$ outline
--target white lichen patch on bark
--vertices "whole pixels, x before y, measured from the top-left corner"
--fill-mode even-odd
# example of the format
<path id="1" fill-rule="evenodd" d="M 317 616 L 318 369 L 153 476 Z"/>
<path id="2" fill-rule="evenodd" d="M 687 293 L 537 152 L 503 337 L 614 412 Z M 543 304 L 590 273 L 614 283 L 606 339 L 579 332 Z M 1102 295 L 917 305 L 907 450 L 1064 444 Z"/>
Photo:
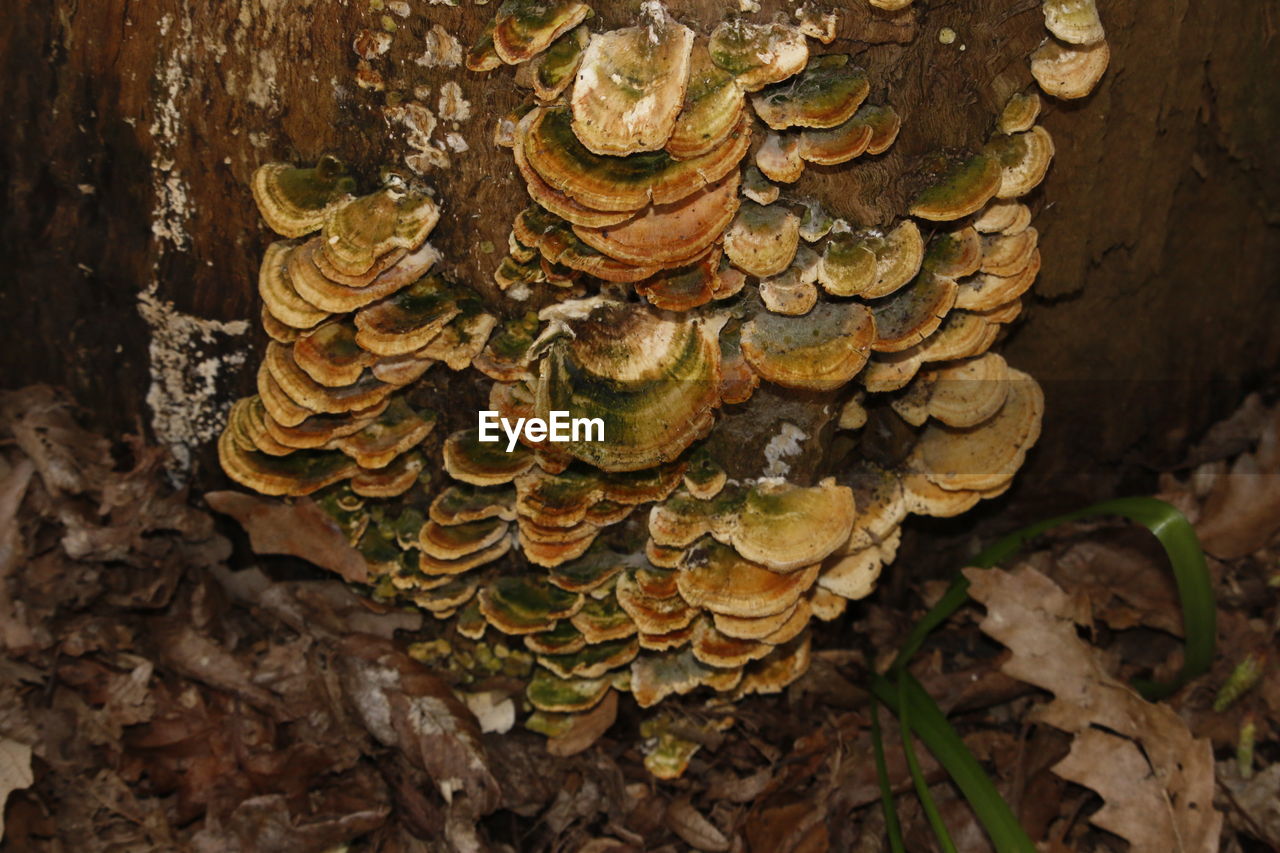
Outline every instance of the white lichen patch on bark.
<path id="1" fill-rule="evenodd" d="M 151 412 L 151 426 L 157 440 L 169 450 L 171 458 L 170 475 L 179 482 L 189 475 L 196 450 L 215 438 L 224 424 L 229 403 L 220 403 L 229 397 L 219 380 L 235 376 L 234 369 L 244 364 L 248 351 L 239 348 L 228 354 L 218 354 L 218 350 L 225 350 L 230 339 L 242 337 L 250 330 L 248 322 L 240 320 L 226 322 L 196 317 L 179 311 L 170 302 L 157 298 L 153 286 L 138 296 L 138 310 L 152 332 L 149 347 L 150 384 L 146 399 Z"/>
<path id="2" fill-rule="evenodd" d="M 151 279 L 138 297 L 138 310 L 152 332 L 148 348 L 150 384 L 146 400 L 151 412 L 151 426 L 156 439 L 170 451 L 170 477 L 180 483 L 191 470 L 195 450 L 214 438 L 224 422 L 225 408 L 218 403 L 229 395 L 220 393 L 219 380 L 226 368 L 242 365 L 247 355 L 243 350 L 220 356 L 229 339 L 246 335 L 250 325 L 244 320 L 223 322 L 186 315 L 158 296 L 161 263 L 167 251 L 190 251 L 192 241 L 187 226 L 195 210 L 188 185 L 177 166 L 176 158 L 185 130 L 181 102 L 189 93 L 192 62 L 196 45 L 189 9 L 179 21 L 167 14 L 159 22 L 160 34 L 172 39 L 171 51 L 160 59 L 156 71 L 157 95 L 149 128 L 153 149 L 151 165 L 154 199 L 151 214 L 153 245 Z"/>
<path id="3" fill-rule="evenodd" d="M 790 463 L 786 462 L 787 458 L 799 455 L 802 450 L 801 442 L 807 438 L 804 431 L 789 422 L 783 422 L 778 433 L 772 437 L 764 449 L 765 465 L 763 472 L 767 478 L 785 477 L 790 469 Z"/>
<path id="4" fill-rule="evenodd" d="M 460 122 L 468 120 L 471 116 L 471 104 L 464 96 L 460 85 L 454 81 L 448 81 L 442 84 L 437 106 L 441 121 Z"/>
<path id="5" fill-rule="evenodd" d="M 457 67 L 462 63 L 463 49 L 458 39 L 452 35 L 439 24 L 433 24 L 424 38 L 424 53 L 414 60 L 416 64 L 425 67 Z"/>

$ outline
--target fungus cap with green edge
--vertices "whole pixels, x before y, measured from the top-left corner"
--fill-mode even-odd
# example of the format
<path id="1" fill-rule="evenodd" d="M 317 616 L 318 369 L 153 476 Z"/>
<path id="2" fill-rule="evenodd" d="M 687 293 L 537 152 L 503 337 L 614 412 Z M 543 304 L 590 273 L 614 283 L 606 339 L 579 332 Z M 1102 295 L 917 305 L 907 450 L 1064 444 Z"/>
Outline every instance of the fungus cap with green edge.
<path id="1" fill-rule="evenodd" d="M 706 537 L 687 550 L 677 580 L 680 596 L 694 608 L 743 617 L 757 617 L 771 615 L 791 607 L 814 582 L 821 567 L 817 564 L 786 573 L 773 571 L 738 554 L 733 548 Z"/>
<path id="2" fill-rule="evenodd" d="M 758 375 L 768 381 L 785 387 L 824 391 L 834 390 L 853 379 L 865 364 L 876 335 L 876 327 L 871 311 L 859 303 L 849 302 L 836 303 L 822 302 L 803 317 L 789 317 L 762 312 L 747 322 L 742 330 L 741 351 L 746 361 Z"/>
<path id="3" fill-rule="evenodd" d="M 355 182 L 339 159 L 326 155 L 313 167 L 298 167 L 285 163 L 265 163 L 255 170 L 250 183 L 253 196 L 261 215 L 273 231 L 287 238 L 296 238 L 319 229 L 330 210 L 349 201 L 355 189 Z"/>
<path id="4" fill-rule="evenodd" d="M 321 231 L 317 262 L 329 263 L 338 273 L 350 276 L 364 276 L 389 252 L 412 250 L 420 247 L 439 219 L 439 208 L 428 195 L 395 187 L 387 187 L 327 211 Z"/>
<path id="5" fill-rule="evenodd" d="M 409 490 L 417 481 L 425 466 L 425 457 L 420 451 L 409 451 L 395 458 L 391 463 L 380 469 L 362 469 L 352 476 L 350 483 L 353 492 L 358 495 L 371 498 L 389 498 L 398 496 Z"/>
<path id="6" fill-rule="evenodd" d="M 451 370 L 460 371 L 471 366 L 472 361 L 483 349 L 493 328 L 497 325 L 497 318 L 479 310 L 480 301 L 464 297 L 458 303 L 460 311 L 427 345 L 417 352 L 418 356 L 444 362 Z"/>
<path id="7" fill-rule="evenodd" d="M 580 630 L 590 643 L 606 642 L 632 636 L 637 633 L 638 628 L 628 613 L 619 604 L 615 595 L 611 594 L 601 598 L 588 598 L 579 612 L 570 618 L 571 623 Z"/>
<path id="8" fill-rule="evenodd" d="M 403 395 L 395 395 L 385 410 L 359 431 L 333 440 L 334 446 L 355 459 L 364 468 L 381 468 L 391 463 L 397 456 L 418 445 L 432 432 L 437 419 L 436 413 L 429 410 L 418 410 L 409 405 Z"/>
<path id="9" fill-rule="evenodd" d="M 491 486 L 507 484 L 533 467 L 535 461 L 533 453 L 519 444 L 509 454 L 505 449 L 505 441 L 480 442 L 478 429 L 466 429 L 451 434 L 444 443 L 442 453 L 444 469 L 453 479 L 476 486 Z"/>
<path id="10" fill-rule="evenodd" d="M 607 678 L 586 679 L 582 678 L 562 679 L 541 666 L 536 670 L 526 690 L 526 697 L 534 707 L 544 712 L 558 713 L 585 712 L 600 703 L 612 688 L 611 681 Z"/>
<path id="11" fill-rule="evenodd" d="M 750 145 L 750 118 L 745 114 L 721 144 L 700 156 L 678 161 L 665 151 L 642 152 L 623 158 L 595 154 L 586 148 L 573 133 L 569 110 L 562 106 L 536 109 L 524 119 L 518 129 L 518 144 L 523 146 L 523 157 L 547 184 L 590 209 L 609 211 L 636 211 L 650 203 L 667 204 L 684 198 L 706 185 L 717 182 L 735 168 Z"/>
<path id="12" fill-rule="evenodd" d="M 417 543 L 423 553 L 440 560 L 455 560 L 489 547 L 507 535 L 509 523 L 499 518 L 488 519 L 445 526 L 429 520 L 422 525 L 417 538 Z"/>
<path id="13" fill-rule="evenodd" d="M 219 462 L 229 477 L 244 486 L 265 495 L 282 496 L 303 496 L 348 478 L 359 470 L 355 462 L 338 451 L 299 451 L 283 456 L 273 456 L 257 451 L 245 450 L 236 444 L 229 430 L 224 430 L 218 441 Z"/>
<path id="14" fill-rule="evenodd" d="M 747 491 L 727 536 L 719 531 L 713 532 L 744 558 L 774 572 L 795 572 L 820 561 L 842 546 L 849 539 L 855 514 L 853 493 L 849 487 L 836 484 L 832 478 L 826 478 L 816 486 L 803 487 L 784 482 L 761 481 Z"/>
<path id="15" fill-rule="evenodd" d="M 487 24 L 475 42 L 468 50 L 465 57 L 465 67 L 471 72 L 487 72 L 500 67 L 503 63 L 496 50 L 494 40 L 495 21 L 491 19 Z"/>
<path id="16" fill-rule="evenodd" d="M 587 641 L 580 631 L 568 620 L 559 620 L 553 627 L 546 630 L 523 635 L 523 642 L 528 649 L 536 654 L 572 654 L 586 647 Z"/>
<path id="17" fill-rule="evenodd" d="M 671 695 L 688 693 L 703 685 L 719 690 L 731 689 L 740 681 L 741 668 L 723 669 L 706 665 L 696 659 L 691 650 L 685 649 L 678 652 L 666 654 L 642 654 L 631 664 L 631 692 L 640 708 L 651 707 Z"/>
<path id="18" fill-rule="evenodd" d="M 514 65 L 526 62 L 545 50 L 559 37 L 581 23 L 594 13 L 589 5 L 575 0 L 504 0 L 495 13 L 491 38 L 497 56 L 506 64 Z"/>
<path id="19" fill-rule="evenodd" d="M 480 487 L 455 483 L 437 494 L 431 502 L 428 513 L 430 519 L 444 525 L 451 525 L 491 518 L 500 518 L 507 521 L 515 520 L 515 489 L 511 486 Z"/>
<path id="20" fill-rule="evenodd" d="M 573 81 L 590 38 L 590 31 L 584 24 L 562 35 L 553 42 L 548 49 L 533 60 L 533 85 L 536 96 L 542 103 L 557 100 Z"/>
<path id="21" fill-rule="evenodd" d="M 878 352 L 896 352 L 904 350 L 926 339 L 936 330 L 956 303 L 958 287 L 954 280 L 924 268 L 909 285 L 880 300 L 872 308 L 877 336 L 871 348 Z"/>
<path id="22" fill-rule="evenodd" d="M 922 263 L 935 274 L 955 279 L 970 275 L 978 271 L 983 261 L 983 242 L 977 230 L 972 226 L 967 226 L 948 232 L 937 232 L 930 240 Z"/>
<path id="23" fill-rule="evenodd" d="M 589 644 L 579 651 L 565 654 L 539 654 L 536 661 L 554 674 L 562 678 L 599 678 L 616 669 L 630 663 L 640 651 L 636 638 L 630 637 Z"/>
<path id="24" fill-rule="evenodd" d="M 537 416 L 549 421 L 551 411 L 566 411 L 573 419 L 601 420 L 604 436 L 580 434 L 558 444 L 558 448 L 604 471 L 634 471 L 671 461 L 711 429 L 714 408 L 718 406 L 719 350 L 714 329 L 699 319 L 660 315 L 636 305 L 614 303 L 595 308 L 587 318 L 571 323 L 574 337 L 554 340 L 541 361 L 535 401 Z"/>
<path id="25" fill-rule="evenodd" d="M 1055 147 L 1049 132 L 1037 124 L 1028 131 L 1006 135 L 998 134 L 988 142 L 987 151 L 999 160 L 1001 167 L 1001 184 L 996 198 L 1009 199 L 1025 196 L 1043 181 L 1055 153 Z"/>
<path id="26" fill-rule="evenodd" d="M 693 497 L 703 500 L 708 500 L 717 496 L 726 485 L 728 478 L 725 469 L 703 447 L 691 452 L 683 478 L 683 486 Z"/>
<path id="27" fill-rule="evenodd" d="M 609 211 L 600 211 L 584 205 L 548 184 L 527 162 L 522 145 L 514 145 L 513 150 L 518 170 L 525 182 L 527 193 L 534 202 L 549 212 L 573 224 L 594 227 L 606 227 L 624 222 L 635 215 L 635 210 Z"/>
<path id="28" fill-rule="evenodd" d="M 457 304 L 461 290 L 437 274 L 429 274 L 382 300 L 362 308 L 354 315 L 355 342 L 368 351 L 380 356 L 396 356 L 418 351 L 431 342 L 449 322 L 461 312 Z"/>
<path id="29" fill-rule="evenodd" d="M 377 360 L 377 356 L 358 345 L 355 326 L 345 318 L 324 323 L 300 335 L 292 345 L 293 357 L 298 366 L 318 383 L 331 387 L 349 385 L 358 380 L 362 372 Z"/>
<path id="30" fill-rule="evenodd" d="M 583 595 L 568 592 L 552 585 L 544 578 L 532 575 L 504 575 L 493 580 L 482 589 L 480 595 L 480 610 L 490 625 L 507 634 L 526 634 L 547 630 L 558 620 L 568 618 L 580 610 L 584 603 Z"/>
<path id="31" fill-rule="evenodd" d="M 775 130 L 785 130 L 792 127 L 817 128 L 832 128 L 850 119 L 869 93 L 870 86 L 865 70 L 849 63 L 848 54 L 834 54 L 812 58 L 801 72 L 790 80 L 764 88 L 750 100 L 755 112 L 766 125 Z"/>
<path id="32" fill-rule="evenodd" d="M 714 246 L 688 266 L 666 268 L 650 278 L 636 284 L 635 289 L 654 307 L 664 310 L 685 312 L 705 304 L 717 298 L 720 285 L 720 264 L 723 256 L 720 247 Z"/>
<path id="33" fill-rule="evenodd" d="M 909 210 L 913 216 L 936 221 L 951 221 L 979 211 L 999 190 L 1001 182 L 1001 168 L 999 160 L 983 153 L 961 158 L 938 157 L 928 165 L 927 170 L 930 176 L 929 185 L 915 196 Z"/>
<path id="34" fill-rule="evenodd" d="M 530 346 L 537 334 L 539 323 L 536 312 L 529 311 L 517 317 L 510 318 L 502 322 L 479 355 L 472 361 L 472 365 L 484 375 L 501 382 L 513 382 L 532 378 L 529 369 L 529 354 Z"/>
<path id="35" fill-rule="evenodd" d="M 704 40 L 695 40 L 690 56 L 688 82 L 685 89 L 683 103 L 665 147 L 666 151 L 677 159 L 688 159 L 704 155 L 722 143 L 739 124 L 745 109 L 745 96 L 733 75 L 713 64 Z"/>
<path id="36" fill-rule="evenodd" d="M 1010 134 L 1022 132 L 1029 130 L 1034 126 L 1042 107 L 1042 101 L 1038 93 L 1033 91 L 1024 93 L 1016 93 L 1010 97 L 1001 113 L 997 123 L 998 131 L 1005 134 Z"/>
<path id="37" fill-rule="evenodd" d="M 512 539 L 507 535 L 488 546 L 455 559 L 441 559 L 424 552 L 418 554 L 418 571 L 424 575 L 432 577 L 451 576 L 460 574 L 495 561 L 505 555 L 512 548 Z"/>

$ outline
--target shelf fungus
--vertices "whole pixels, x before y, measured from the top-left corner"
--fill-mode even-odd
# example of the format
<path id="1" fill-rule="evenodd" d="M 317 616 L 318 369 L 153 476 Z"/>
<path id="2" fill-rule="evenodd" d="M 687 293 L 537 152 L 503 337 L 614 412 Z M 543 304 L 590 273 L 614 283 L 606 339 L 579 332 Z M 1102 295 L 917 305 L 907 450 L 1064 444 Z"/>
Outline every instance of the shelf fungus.
<path id="1" fill-rule="evenodd" d="M 809 667 L 813 621 L 837 619 L 891 569 L 908 515 L 955 516 L 1005 491 L 1038 437 L 1045 399 L 1038 385 L 995 352 L 1002 330 L 1016 319 L 1043 260 L 1032 218 L 1055 147 L 1040 118 L 1053 102 L 1032 91 L 992 93 L 989 123 L 959 148 L 921 147 L 935 130 L 898 104 L 875 51 L 850 56 L 834 15 L 799 8 L 793 17 L 681 22 L 654 0 L 614 30 L 574 0 L 504 0 L 464 61 L 491 86 L 520 85 L 533 91 L 498 123 L 495 148 L 525 191 L 500 223 L 507 240 L 476 286 L 427 241 L 434 228 L 460 230 L 476 211 L 394 174 L 362 187 L 360 170 L 326 157 L 314 166 L 268 163 L 253 175 L 251 191 L 277 241 L 266 245 L 257 283 L 267 343 L 254 394 L 233 405 L 217 448 L 226 475 L 249 489 L 294 500 L 309 495 L 368 564 L 367 595 L 432 614 L 442 631 L 412 652 L 467 685 L 502 673 L 529 728 L 557 739 L 574 728 L 576 715 L 613 713 L 621 693 L 645 708 L 691 693 L 726 702 L 785 689 Z M 1045 40 L 1028 62 L 1041 91 L 1056 98 L 1083 97 L 1106 69 L 1108 49 L 1093 0 L 1043 0 Z M 656 717 L 646 766 L 663 779 L 680 775 L 696 748 Z M 908 0 L 871 0 L 870 23 L 914 38 L 926 31 Z M 900 131 L 912 135 L 905 158 L 892 153 Z"/>

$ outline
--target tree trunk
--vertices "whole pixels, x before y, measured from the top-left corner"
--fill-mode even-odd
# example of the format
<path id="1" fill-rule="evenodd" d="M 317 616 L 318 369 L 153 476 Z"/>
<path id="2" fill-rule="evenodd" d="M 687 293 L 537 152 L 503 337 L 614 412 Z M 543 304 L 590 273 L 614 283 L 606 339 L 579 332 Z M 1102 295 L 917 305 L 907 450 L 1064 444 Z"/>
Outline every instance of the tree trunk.
<path id="1" fill-rule="evenodd" d="M 0 300 L 10 333 L 3 350 L 5 385 L 44 381 L 67 385 L 106 428 L 149 430 L 207 483 L 218 479 L 207 448 L 231 399 L 249 391 L 265 339 L 257 325 L 256 270 L 269 234 L 255 212 L 246 184 L 255 166 L 269 160 L 309 161 L 334 152 L 368 176 L 410 153 L 404 129 L 384 119 L 384 104 L 416 98 L 436 111 L 443 83 L 456 81 L 471 115 L 435 129 L 436 140 L 455 133 L 467 148 L 430 176 L 445 210 L 433 239 L 454 274 L 500 305 L 491 277 L 524 194 L 508 152 L 492 143 L 493 123 L 522 97 L 506 68 L 480 76 L 424 56 L 429 42 L 471 44 L 495 7 L 414 2 L 406 18 L 376 2 L 286 4 L 265 0 L 193 5 L 169 0 L 103 1 L 51 8 L 27 2 L 0 23 L 7 82 L 0 153 L 7 176 L 2 243 L 9 273 Z M 1003 352 L 1046 387 L 1047 413 L 1043 438 L 1021 479 L 1020 494 L 1065 503 L 1108 492 L 1122 476 L 1160 466 L 1280 362 L 1277 223 L 1280 162 L 1269 156 L 1280 120 L 1272 6 L 1244 0 L 1205 4 L 1101 0 L 1114 59 L 1101 87 L 1083 102 L 1050 104 L 1045 120 L 1059 152 L 1048 181 L 1032 198 L 1045 261 L 1033 301 Z M 980 146 L 1007 95 L 1031 85 L 1026 58 L 1044 35 L 1038 2 L 918 3 L 900 14 L 874 13 L 859 0 L 841 14 L 840 37 L 828 51 L 852 51 L 905 121 L 899 142 L 885 159 L 848 172 L 811 169 L 796 190 L 833 199 L 833 212 L 868 226 L 904 212 L 913 163 L 931 150 Z M 385 93 L 359 87 L 353 41 L 359 30 L 395 27 L 390 52 L 370 65 L 385 79 Z M 704 34 L 737 4 L 670 0 L 672 14 Z M 639 4 L 626 1 L 598 10 L 609 25 L 632 19 Z M 950 45 L 937 37 L 944 26 L 958 34 Z"/>

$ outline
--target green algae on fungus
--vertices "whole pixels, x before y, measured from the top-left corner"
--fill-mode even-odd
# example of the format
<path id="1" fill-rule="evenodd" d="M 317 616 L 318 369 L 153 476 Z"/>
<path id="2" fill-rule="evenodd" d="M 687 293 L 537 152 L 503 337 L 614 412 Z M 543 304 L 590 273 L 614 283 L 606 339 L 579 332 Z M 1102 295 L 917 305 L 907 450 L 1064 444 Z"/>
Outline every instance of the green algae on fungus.
<path id="1" fill-rule="evenodd" d="M 873 307 L 877 336 L 871 347 L 878 352 L 898 352 L 921 342 L 935 331 L 955 304 L 957 296 L 956 281 L 927 269 L 920 272 L 911 284 L 880 300 Z"/>
<path id="2" fill-rule="evenodd" d="M 354 321 L 357 331 L 355 340 L 364 349 L 381 356 L 401 355 L 422 349 L 452 320 L 460 314 L 461 308 L 458 303 L 463 292 L 440 275 L 430 274 L 381 301 L 365 307 L 355 314 Z"/>
<path id="3" fill-rule="evenodd" d="M 330 210 L 349 201 L 356 188 L 355 180 L 347 172 L 345 165 L 335 157 L 326 155 L 313 167 L 298 167 L 285 163 L 266 163 L 256 169 L 251 180 L 252 193 L 259 210 L 271 229 L 284 237 L 295 238 L 319 229 Z"/>
<path id="4" fill-rule="evenodd" d="M 793 127 L 816 128 L 832 128 L 843 123 L 852 117 L 869 93 L 870 85 L 864 70 L 849 63 L 848 54 L 835 54 L 812 58 L 799 74 L 790 80 L 765 88 L 751 99 L 756 114 L 772 129 L 783 130 Z"/>
<path id="5" fill-rule="evenodd" d="M 743 355 L 756 373 L 766 380 L 785 387 L 825 391 L 837 388 L 852 380 L 866 362 L 876 335 L 876 325 L 870 310 L 858 303 L 829 303 L 823 302 L 802 318 L 766 313 L 759 314 L 744 324 L 741 343 Z"/>
<path id="6" fill-rule="evenodd" d="M 480 608 L 490 625 L 507 634 L 527 634 L 548 630 L 557 620 L 569 618 L 583 606 L 584 600 L 582 595 L 566 591 L 551 584 L 541 577 L 530 576 L 504 575 L 494 580 L 481 591 Z"/>
<path id="7" fill-rule="evenodd" d="M 925 168 L 930 184 L 913 199 L 910 209 L 912 215 L 935 221 L 945 221 L 958 219 L 976 212 L 995 196 L 1000 187 L 1001 179 L 1000 163 L 996 158 L 982 154 L 960 157 L 937 156 L 927 163 Z"/>
<path id="8" fill-rule="evenodd" d="M 504 0 L 495 13 L 491 36 L 495 52 L 502 62 L 513 65 L 525 62 L 547 49 L 556 39 L 581 23 L 593 14 L 590 5 L 574 0 Z"/>
<path id="9" fill-rule="evenodd" d="M 664 149 L 674 157 L 683 160 L 704 155 L 722 143 L 739 124 L 745 105 L 745 95 L 732 74 L 718 67 L 712 61 L 704 40 L 696 40 L 690 55 L 688 80 L 684 93 L 684 101 Z"/>
<path id="10" fill-rule="evenodd" d="M 704 186 L 717 182 L 737 166 L 750 144 L 750 119 L 744 115 L 722 144 L 699 156 L 679 161 L 665 151 L 641 152 L 625 157 L 613 157 L 592 153 L 574 136 L 569 109 L 562 106 L 537 110 L 522 120 L 519 144 L 528 163 L 549 185 L 591 209 L 606 211 L 637 211 L 651 202 L 661 204 L 678 201 Z"/>
<path id="11" fill-rule="evenodd" d="M 606 426 L 603 440 L 564 442 L 560 449 L 605 471 L 634 471 L 672 460 L 713 426 L 713 410 L 719 403 L 717 388 L 719 352 L 714 331 L 697 319 L 664 317 L 635 306 L 616 304 L 597 308 L 588 319 L 572 324 L 574 338 L 554 340 L 541 363 L 534 408 L 545 421 L 553 410 L 569 411 L 579 418 L 600 418 Z"/>
<path id="12" fill-rule="evenodd" d="M 804 35 L 799 29 L 783 23 L 754 24 L 742 19 L 732 19 L 717 26 L 710 36 L 709 49 L 711 60 L 718 66 L 735 75 L 740 86 L 747 91 L 754 92 L 769 84 L 783 80 L 805 69 L 809 56 L 808 46 Z"/>

